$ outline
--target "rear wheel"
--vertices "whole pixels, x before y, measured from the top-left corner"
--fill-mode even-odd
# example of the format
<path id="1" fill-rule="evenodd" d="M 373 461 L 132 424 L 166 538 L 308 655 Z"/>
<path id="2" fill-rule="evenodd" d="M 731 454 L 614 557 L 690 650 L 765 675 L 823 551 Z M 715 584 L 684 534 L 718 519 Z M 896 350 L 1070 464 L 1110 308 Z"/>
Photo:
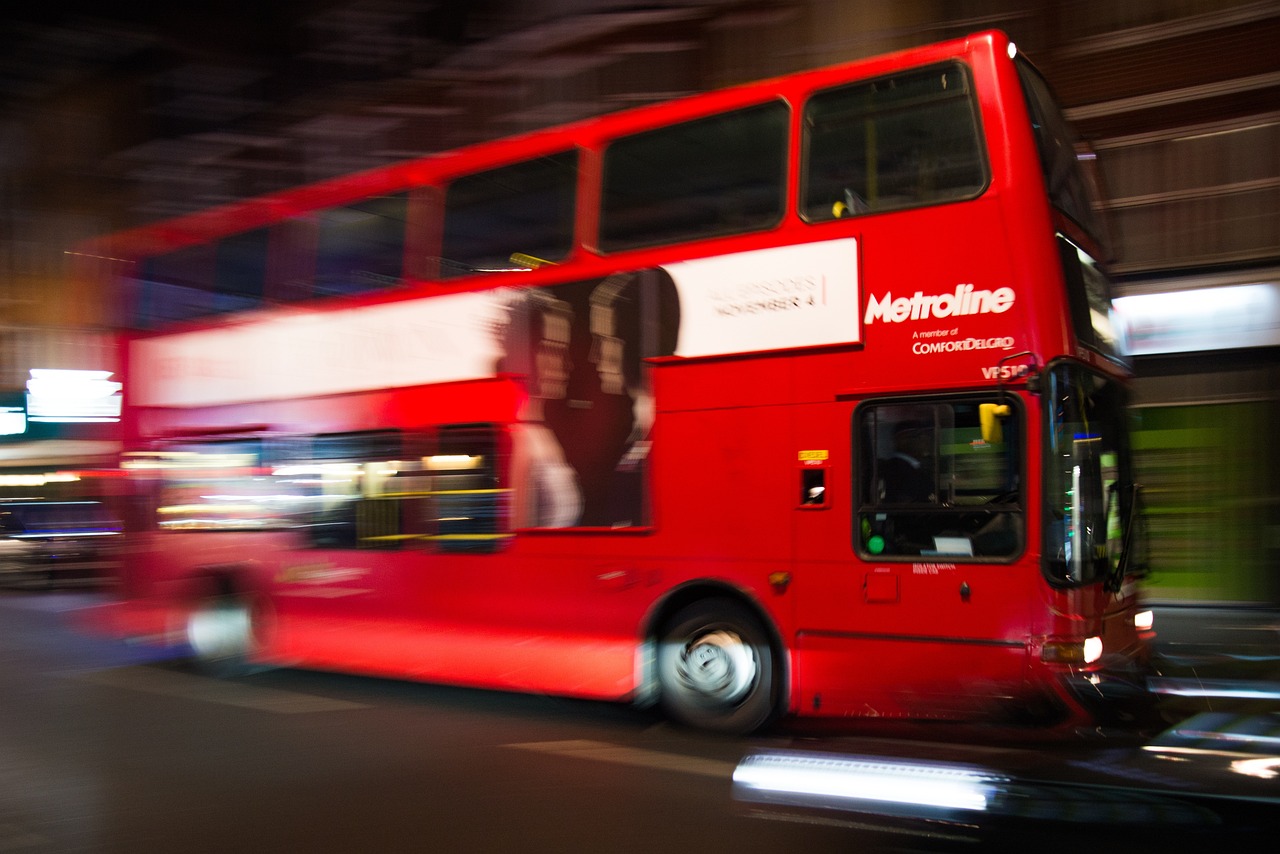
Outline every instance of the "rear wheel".
<path id="1" fill-rule="evenodd" d="M 257 621 L 252 599 L 248 596 L 233 594 L 209 595 L 199 601 L 187 617 L 186 638 L 196 664 L 202 669 L 221 675 L 232 675 L 248 672 L 257 644 Z"/>
<path id="2" fill-rule="evenodd" d="M 761 728 L 773 719 L 777 709 L 775 653 L 761 621 L 741 603 L 725 599 L 712 599 L 694 603 L 678 612 L 663 631 L 656 656 L 661 705 L 669 716 L 688 725 L 719 732 L 745 734 Z"/>

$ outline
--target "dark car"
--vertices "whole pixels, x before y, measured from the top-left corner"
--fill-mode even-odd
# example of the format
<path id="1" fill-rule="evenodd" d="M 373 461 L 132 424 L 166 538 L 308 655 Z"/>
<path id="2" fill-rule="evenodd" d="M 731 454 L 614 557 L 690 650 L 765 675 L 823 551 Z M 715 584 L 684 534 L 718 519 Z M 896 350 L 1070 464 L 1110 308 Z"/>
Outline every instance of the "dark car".
<path id="1" fill-rule="evenodd" d="M 99 585 L 114 579 L 121 525 L 100 501 L 0 501 L 0 586 L 58 586 L 68 584 Z"/>

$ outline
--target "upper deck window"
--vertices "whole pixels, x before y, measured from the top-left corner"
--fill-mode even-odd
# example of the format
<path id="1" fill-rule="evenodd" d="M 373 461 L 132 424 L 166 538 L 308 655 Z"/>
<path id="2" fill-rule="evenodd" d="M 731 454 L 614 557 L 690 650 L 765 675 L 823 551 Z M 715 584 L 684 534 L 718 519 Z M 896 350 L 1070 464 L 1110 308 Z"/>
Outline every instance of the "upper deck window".
<path id="1" fill-rule="evenodd" d="M 367 199 L 319 211 L 317 217 L 317 244 L 313 295 L 352 294 L 384 289 L 399 283 L 402 275 L 408 201 L 406 192 Z"/>
<path id="2" fill-rule="evenodd" d="M 356 294 L 393 287 L 402 280 L 408 195 L 399 193 L 327 208 L 271 226 L 242 232 L 143 259 L 135 280 L 128 283 L 136 297 L 119 321 L 128 328 L 155 329 L 170 323 L 253 309 L 268 301 L 292 301 L 338 294 Z"/>
<path id="3" fill-rule="evenodd" d="M 123 318 L 125 324 L 134 328 L 146 329 L 156 328 L 166 323 L 192 319 L 215 313 L 213 302 L 216 252 L 213 244 L 199 244 L 148 258 L 139 263 L 137 278 L 132 282 L 135 297 L 133 302 L 131 315 Z"/>
<path id="4" fill-rule="evenodd" d="M 567 151 L 459 178 L 448 187 L 445 198 L 441 273 L 445 276 L 527 267 L 532 263 L 520 255 L 544 261 L 557 261 L 566 257 L 572 248 L 577 176 L 577 152 Z"/>
<path id="5" fill-rule="evenodd" d="M 966 67 L 956 62 L 820 92 L 809 99 L 804 112 L 805 156 L 802 179 L 802 214 L 810 221 L 824 221 L 850 215 L 900 209 L 975 197 L 985 189 L 988 171 L 971 81 Z"/>
<path id="6" fill-rule="evenodd" d="M 217 244 L 214 277 L 217 294 L 214 301 L 215 311 L 219 313 L 236 311 L 255 307 L 263 300 L 270 232 L 269 228 L 259 228 L 225 238 Z"/>
<path id="7" fill-rule="evenodd" d="M 1112 303 L 1111 283 L 1090 255 L 1059 233 L 1057 240 L 1060 259 L 1067 288 L 1068 304 L 1074 330 L 1080 343 L 1113 359 L 1120 360 L 1124 358 L 1124 345 L 1122 329 L 1117 320 Z"/>
<path id="8" fill-rule="evenodd" d="M 139 275 L 133 283 L 136 298 L 121 321 L 127 327 L 144 329 L 155 328 L 164 324 L 254 308 L 262 302 L 266 273 L 269 229 L 260 228 L 227 236 L 216 242 L 199 244 L 148 258 L 139 265 Z"/>
<path id="9" fill-rule="evenodd" d="M 768 228 L 780 221 L 784 210 L 788 109 L 782 102 L 773 102 L 628 136 L 612 143 L 605 151 L 599 245 L 605 252 Z"/>

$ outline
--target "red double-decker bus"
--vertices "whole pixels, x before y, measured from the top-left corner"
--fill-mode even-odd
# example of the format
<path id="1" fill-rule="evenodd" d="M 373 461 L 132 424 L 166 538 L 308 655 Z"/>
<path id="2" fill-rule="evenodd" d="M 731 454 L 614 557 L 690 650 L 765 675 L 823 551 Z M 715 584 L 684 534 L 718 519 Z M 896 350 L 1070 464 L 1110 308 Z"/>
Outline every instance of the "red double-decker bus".
<path id="1" fill-rule="evenodd" d="M 1002 33 L 986 34 L 618 113 L 254 199 L 105 238 L 79 253 L 111 267 L 126 345 L 123 466 L 132 485 L 119 626 L 125 631 L 181 645 L 209 664 L 268 662 L 491 688 L 658 704 L 676 720 L 721 731 L 750 732 L 784 715 L 946 719 L 997 716 L 1074 726 L 1141 698 L 1150 616 L 1137 605 L 1142 538 L 1126 428 L 1125 377 L 1087 189 L 1070 136 L 1044 82 Z"/>

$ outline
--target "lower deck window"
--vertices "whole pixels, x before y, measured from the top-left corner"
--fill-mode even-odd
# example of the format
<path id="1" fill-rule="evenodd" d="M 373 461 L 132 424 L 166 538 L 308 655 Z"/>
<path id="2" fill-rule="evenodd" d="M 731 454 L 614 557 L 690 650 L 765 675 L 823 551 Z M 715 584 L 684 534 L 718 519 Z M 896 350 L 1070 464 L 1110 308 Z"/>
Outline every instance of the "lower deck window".
<path id="1" fill-rule="evenodd" d="M 125 464 L 154 485 L 156 527 L 166 531 L 294 531 L 305 549 L 396 549 L 415 545 L 440 551 L 493 551 L 509 539 L 508 490 L 500 484 L 505 458 L 501 432 L 491 425 L 459 425 L 420 435 L 386 431 L 230 441 L 193 442 L 135 455 Z"/>
<path id="2" fill-rule="evenodd" d="M 437 452 L 425 458 L 425 466 L 430 476 L 430 535 L 438 550 L 456 552 L 482 552 L 495 550 L 507 540 L 508 491 L 500 485 L 500 433 L 490 425 L 447 427 L 440 432 Z"/>

